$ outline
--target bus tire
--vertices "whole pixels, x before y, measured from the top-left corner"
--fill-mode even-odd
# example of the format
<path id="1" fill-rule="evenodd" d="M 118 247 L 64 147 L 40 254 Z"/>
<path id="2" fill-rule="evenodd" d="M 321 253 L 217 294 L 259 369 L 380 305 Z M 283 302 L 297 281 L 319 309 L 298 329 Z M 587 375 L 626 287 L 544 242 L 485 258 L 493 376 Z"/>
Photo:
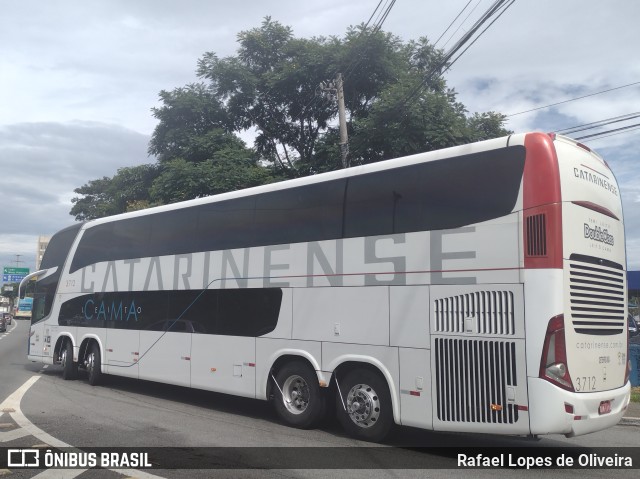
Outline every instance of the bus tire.
<path id="1" fill-rule="evenodd" d="M 319 385 L 316 373 L 307 363 L 300 361 L 296 361 L 285 364 L 277 373 L 274 400 L 274 405 L 277 413 L 286 424 L 299 428 L 306 429 L 314 427 L 323 416 L 325 411 L 326 399 Z"/>
<path id="2" fill-rule="evenodd" d="M 349 435 L 355 438 L 375 442 L 380 441 L 385 438 L 390 431 L 394 423 L 390 393 L 386 382 L 381 375 L 368 369 L 355 369 L 348 372 L 343 379 L 339 379 L 339 387 L 336 392 L 336 406 L 338 418 L 344 429 Z"/>
<path id="3" fill-rule="evenodd" d="M 90 385 L 95 386 L 99 384 L 101 380 L 102 375 L 101 370 L 101 360 L 100 349 L 98 345 L 94 342 L 91 346 L 89 352 L 87 356 L 86 364 L 86 368 L 88 376 L 88 381 Z"/>
<path id="4" fill-rule="evenodd" d="M 60 357 L 61 364 L 63 369 L 62 376 L 64 380 L 72 380 L 77 378 L 78 372 L 78 364 L 73 361 L 73 346 L 71 340 L 67 339 L 64 344 Z"/>

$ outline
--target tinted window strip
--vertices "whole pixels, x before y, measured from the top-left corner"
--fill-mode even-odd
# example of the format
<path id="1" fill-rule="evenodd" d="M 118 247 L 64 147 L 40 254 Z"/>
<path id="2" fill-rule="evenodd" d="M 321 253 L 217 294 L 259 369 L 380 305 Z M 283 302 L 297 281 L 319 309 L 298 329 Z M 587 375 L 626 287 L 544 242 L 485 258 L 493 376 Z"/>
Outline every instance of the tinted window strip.
<path id="1" fill-rule="evenodd" d="M 106 223 L 86 229 L 71 264 L 70 273 L 98 262 L 272 245 L 456 228 L 504 216 L 512 212 L 516 203 L 524 168 L 525 150 L 521 145 L 406 166 L 334 180 L 184 208 Z"/>
<path id="2" fill-rule="evenodd" d="M 180 290 L 95 293 L 83 295 L 64 302 L 61 306 L 57 324 L 63 326 L 89 327 L 117 329 L 157 331 L 173 331 L 234 336 L 255 337 L 270 333 L 276 328 L 280 312 L 283 294 L 281 288 L 244 288 L 240 289 L 206 290 Z"/>

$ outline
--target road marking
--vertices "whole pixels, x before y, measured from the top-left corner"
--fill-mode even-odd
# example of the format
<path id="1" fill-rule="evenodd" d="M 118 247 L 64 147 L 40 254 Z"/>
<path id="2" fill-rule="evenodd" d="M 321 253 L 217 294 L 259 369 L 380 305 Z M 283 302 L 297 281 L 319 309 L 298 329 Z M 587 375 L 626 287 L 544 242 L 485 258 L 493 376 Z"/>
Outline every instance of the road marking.
<path id="1" fill-rule="evenodd" d="M 5 442 L 9 442 L 29 435 L 28 432 L 20 428 L 9 431 L 0 433 L 0 443 Z"/>
<path id="2" fill-rule="evenodd" d="M 72 479 L 82 473 L 88 471 L 85 469 L 48 469 L 32 477 L 32 479 Z"/>
<path id="3" fill-rule="evenodd" d="M 30 422 L 22 412 L 20 408 L 20 404 L 24 395 L 28 390 L 41 376 L 32 376 L 21 386 L 3 401 L 0 405 L 0 410 L 9 415 L 22 430 L 27 432 L 23 435 L 32 435 L 44 443 L 42 446 L 60 448 L 70 448 L 76 451 L 80 452 L 81 450 L 54 437 L 47 433 Z M 33 478 L 44 479 L 50 478 L 71 479 L 87 471 L 87 469 L 49 469 L 33 477 Z M 143 479 L 164 479 L 160 477 L 146 472 L 133 469 L 109 469 L 112 471 L 129 477 Z"/>

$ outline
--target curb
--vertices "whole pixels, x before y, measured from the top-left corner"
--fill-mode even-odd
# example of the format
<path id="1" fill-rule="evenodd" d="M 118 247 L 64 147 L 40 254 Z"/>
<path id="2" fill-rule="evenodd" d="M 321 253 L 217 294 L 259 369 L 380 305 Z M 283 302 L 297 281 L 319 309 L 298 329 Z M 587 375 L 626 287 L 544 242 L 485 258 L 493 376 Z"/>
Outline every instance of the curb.
<path id="1" fill-rule="evenodd" d="M 631 426 L 640 426 L 640 418 L 630 417 L 623 417 L 618 424 L 620 425 Z"/>

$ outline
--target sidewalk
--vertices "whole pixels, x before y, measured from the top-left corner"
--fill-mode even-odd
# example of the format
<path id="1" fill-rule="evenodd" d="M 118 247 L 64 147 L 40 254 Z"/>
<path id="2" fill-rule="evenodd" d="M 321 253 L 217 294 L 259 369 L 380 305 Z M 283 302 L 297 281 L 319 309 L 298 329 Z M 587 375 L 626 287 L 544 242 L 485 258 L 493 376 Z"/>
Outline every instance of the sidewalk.
<path id="1" fill-rule="evenodd" d="M 623 418 L 620 422 L 620 424 L 631 425 L 640 425 L 640 403 L 636 402 L 631 402 L 628 407 L 626 412 Z"/>

